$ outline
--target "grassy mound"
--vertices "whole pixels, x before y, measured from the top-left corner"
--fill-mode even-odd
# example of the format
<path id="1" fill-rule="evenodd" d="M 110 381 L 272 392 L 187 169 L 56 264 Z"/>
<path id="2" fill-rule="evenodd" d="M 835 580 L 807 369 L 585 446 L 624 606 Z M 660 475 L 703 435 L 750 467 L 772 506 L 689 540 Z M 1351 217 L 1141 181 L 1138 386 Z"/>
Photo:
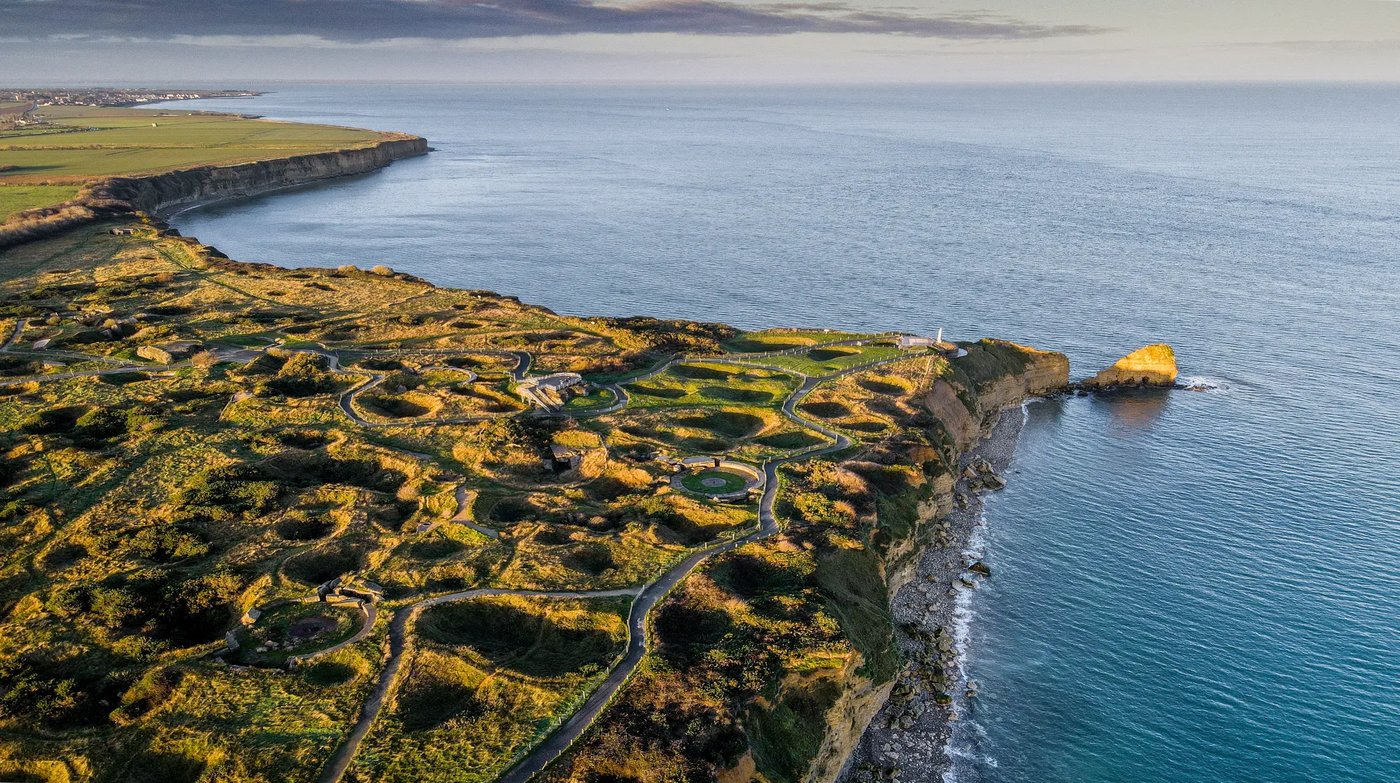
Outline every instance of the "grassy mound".
<path id="1" fill-rule="evenodd" d="M 687 396 L 688 392 L 685 388 L 673 388 L 644 385 L 629 385 L 629 390 L 633 395 L 662 398 L 663 399 L 679 399 Z"/>
<path id="2" fill-rule="evenodd" d="M 816 341 L 812 338 L 787 334 L 777 334 L 749 333 L 724 342 L 725 349 L 738 353 L 752 353 L 785 350 L 813 345 Z"/>
<path id="3" fill-rule="evenodd" d="M 408 731 L 421 731 L 439 726 L 451 719 L 471 719 L 486 712 L 486 708 L 476 697 L 479 676 L 465 663 L 443 655 L 428 652 L 415 656 L 414 665 L 397 698 L 396 715 Z"/>
<path id="4" fill-rule="evenodd" d="M 821 438 L 807 431 L 792 431 L 767 435 L 757 438 L 756 442 L 768 447 L 786 450 L 792 450 L 811 447 L 824 442 Z"/>
<path id="5" fill-rule="evenodd" d="M 772 402 L 776 396 L 773 392 L 764 390 L 714 386 L 709 386 L 701 389 L 701 393 L 707 397 L 728 402 L 748 404 L 764 404 Z"/>
<path id="6" fill-rule="evenodd" d="M 872 393 L 884 395 L 900 395 L 912 391 L 912 385 L 908 380 L 891 376 L 889 377 L 863 378 L 858 381 L 859 385 Z"/>
<path id="7" fill-rule="evenodd" d="M 426 560 L 438 560 L 446 558 L 464 551 L 466 547 L 461 543 L 449 538 L 441 537 L 412 543 L 409 547 L 409 554 L 413 557 Z"/>
<path id="8" fill-rule="evenodd" d="M 334 532 L 336 525 L 332 520 L 324 516 L 310 515 L 304 512 L 294 511 L 287 514 L 275 526 L 275 532 L 282 538 L 289 541 L 309 541 L 322 539 Z"/>
<path id="9" fill-rule="evenodd" d="M 864 434 L 878 434 L 886 432 L 889 428 L 888 424 L 878 419 L 869 418 L 848 422 L 843 422 L 840 426 L 852 431 Z"/>
<path id="10" fill-rule="evenodd" d="M 430 396 L 418 394 L 407 394 L 402 396 L 382 395 L 366 395 L 358 400 L 368 412 L 381 417 L 398 419 L 422 417 L 432 413 L 441 405 Z"/>

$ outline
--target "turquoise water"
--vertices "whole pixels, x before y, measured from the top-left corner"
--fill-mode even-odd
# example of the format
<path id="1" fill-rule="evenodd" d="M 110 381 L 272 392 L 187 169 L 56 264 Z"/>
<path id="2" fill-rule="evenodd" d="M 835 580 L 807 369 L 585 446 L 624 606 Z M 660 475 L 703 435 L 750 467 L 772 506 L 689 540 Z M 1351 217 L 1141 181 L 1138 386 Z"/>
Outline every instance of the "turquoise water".
<path id="1" fill-rule="evenodd" d="M 1033 403 L 1008 490 L 990 505 L 985 536 L 994 577 L 973 599 L 968 668 L 983 690 L 959 726 L 955 749 L 959 779 L 1032 783 L 1400 781 L 1400 219 L 1400 88 L 1323 86 L 698 89 L 362 86 L 291 86 L 252 101 L 205 102 L 213 107 L 422 133 L 439 151 L 369 176 L 179 217 L 176 225 L 238 258 L 294 264 L 385 263 L 444 284 L 501 290 L 568 313 L 653 315 L 728 321 L 743 326 L 804 325 L 1002 336 L 1068 352 L 1081 375 L 1144 343 L 1164 339 L 1177 347 L 1185 375 L 1209 379 L 1215 391 Z"/>

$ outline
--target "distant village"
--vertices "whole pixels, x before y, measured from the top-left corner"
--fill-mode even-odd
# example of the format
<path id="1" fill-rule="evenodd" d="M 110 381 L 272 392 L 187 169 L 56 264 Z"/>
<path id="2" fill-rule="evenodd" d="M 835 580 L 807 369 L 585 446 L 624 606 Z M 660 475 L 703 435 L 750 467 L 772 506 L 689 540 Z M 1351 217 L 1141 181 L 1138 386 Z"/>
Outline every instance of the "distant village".
<path id="1" fill-rule="evenodd" d="M 163 101 L 206 98 L 233 97 L 252 97 L 259 93 L 248 91 L 221 90 L 203 91 L 180 91 L 139 89 L 93 88 L 45 90 L 0 88 L 0 129 L 15 129 L 46 125 L 48 120 L 37 110 L 41 107 L 59 106 L 129 107 Z"/>
<path id="2" fill-rule="evenodd" d="M 125 88 L 94 87 L 88 88 L 54 89 L 22 89 L 0 88 L 0 103 L 32 104 L 36 106 L 65 105 L 119 107 L 127 107 L 162 101 L 208 98 L 253 97 L 260 93 L 244 90 L 158 90 L 146 88 Z"/>

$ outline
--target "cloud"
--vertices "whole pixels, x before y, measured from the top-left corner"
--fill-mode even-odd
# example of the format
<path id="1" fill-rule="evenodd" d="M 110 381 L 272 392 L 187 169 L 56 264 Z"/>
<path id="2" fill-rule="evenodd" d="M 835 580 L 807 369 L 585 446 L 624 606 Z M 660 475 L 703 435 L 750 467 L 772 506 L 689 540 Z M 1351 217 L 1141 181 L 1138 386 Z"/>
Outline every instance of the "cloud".
<path id="1" fill-rule="evenodd" d="M 1339 53 L 1344 52 L 1388 52 L 1400 50 L 1400 39 L 1342 40 L 1290 40 L 1224 43 L 1214 45 L 1214 48 L 1227 49 L 1256 49 L 1265 48 L 1299 52 Z"/>
<path id="2" fill-rule="evenodd" d="M 410 38 L 457 40 L 531 36 L 667 33 L 731 36 L 764 36 L 800 33 L 873 34 L 968 40 L 1021 40 L 1098 34 L 1109 30 L 1095 26 L 1040 24 L 989 13 L 929 14 L 910 9 L 872 10 L 840 2 L 797 2 L 754 5 L 722 0 L 651 0 L 615 5 L 595 0 L 226 0 L 214 4 L 192 0 L 0 0 L 0 28 L 7 38 L 46 39 L 59 36 L 126 37 L 135 40 L 168 40 L 180 36 L 280 37 L 308 36 L 327 41 L 351 44 Z"/>

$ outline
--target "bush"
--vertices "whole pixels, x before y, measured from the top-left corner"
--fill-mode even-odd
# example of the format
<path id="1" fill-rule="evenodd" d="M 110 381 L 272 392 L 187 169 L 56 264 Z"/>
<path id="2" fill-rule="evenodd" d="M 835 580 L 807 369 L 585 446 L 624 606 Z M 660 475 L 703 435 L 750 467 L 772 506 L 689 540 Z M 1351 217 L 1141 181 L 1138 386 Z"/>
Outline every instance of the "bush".
<path id="1" fill-rule="evenodd" d="M 222 634 L 232 619 L 232 609 L 244 586 L 242 578 L 228 572 L 217 572 L 167 584 L 163 590 L 161 610 L 156 614 L 157 633 L 165 638 L 197 644 L 214 640 Z"/>
<path id="2" fill-rule="evenodd" d="M 308 353 L 295 353 L 278 370 L 277 376 L 266 384 L 267 388 L 288 397 L 298 398 L 333 392 L 339 387 L 334 375 L 325 371 L 326 359 L 320 355 Z"/>
<path id="3" fill-rule="evenodd" d="M 129 540 L 130 551 L 136 556 L 160 562 L 167 562 L 201 556 L 209 552 L 210 546 L 198 532 L 182 526 L 170 525 L 157 525 L 137 531 Z"/>
<path id="4" fill-rule="evenodd" d="M 212 519 L 227 519 L 237 516 L 253 518 L 274 509 L 279 492 L 277 485 L 265 479 L 253 465 L 241 464 L 211 469 L 195 475 L 186 486 L 182 487 L 175 495 L 175 502 L 178 506 L 203 508 Z"/>

